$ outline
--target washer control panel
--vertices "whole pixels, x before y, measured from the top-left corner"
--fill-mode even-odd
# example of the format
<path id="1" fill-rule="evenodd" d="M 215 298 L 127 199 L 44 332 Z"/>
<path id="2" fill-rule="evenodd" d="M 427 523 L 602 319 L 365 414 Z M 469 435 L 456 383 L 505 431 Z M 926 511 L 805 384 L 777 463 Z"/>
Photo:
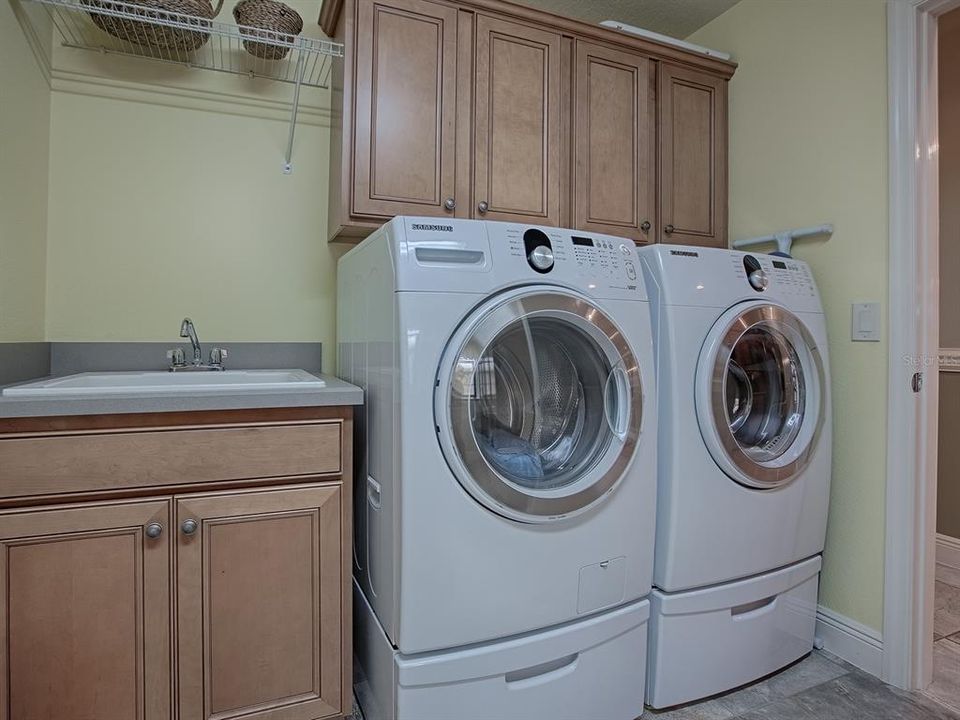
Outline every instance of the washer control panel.
<path id="1" fill-rule="evenodd" d="M 579 271 L 585 276 L 594 276 L 612 278 L 617 278 L 623 275 L 629 280 L 636 280 L 637 274 L 635 247 L 630 242 L 575 235 L 571 235 L 571 242 Z"/>
<path id="2" fill-rule="evenodd" d="M 588 290 L 599 287 L 636 291 L 641 284 L 638 279 L 639 270 L 635 247 L 631 241 L 602 235 L 589 235 L 577 231 L 538 227 L 534 228 L 510 225 L 504 230 L 510 256 L 523 259 L 531 271 L 540 275 L 549 275 L 557 279 L 584 285 Z M 496 243 L 497 239 L 491 235 L 491 242 Z"/>

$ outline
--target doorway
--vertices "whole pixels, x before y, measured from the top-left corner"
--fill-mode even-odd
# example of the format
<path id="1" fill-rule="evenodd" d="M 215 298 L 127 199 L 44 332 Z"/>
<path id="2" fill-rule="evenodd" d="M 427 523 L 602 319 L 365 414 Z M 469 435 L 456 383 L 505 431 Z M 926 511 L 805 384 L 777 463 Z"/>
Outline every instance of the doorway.
<path id="1" fill-rule="evenodd" d="M 940 19 L 960 8 L 960 0 L 887 0 L 889 128 L 889 340 L 886 487 L 886 525 L 881 679 L 908 690 L 929 689 L 934 678 L 934 639 L 950 638 L 941 612 L 939 631 L 935 632 L 936 587 L 939 385 L 942 373 L 948 386 L 956 377 L 940 372 L 940 278 L 953 283 L 959 270 L 945 267 L 940 274 L 940 181 L 939 60 L 938 36 Z M 945 668 L 955 670 L 956 685 L 960 687 L 960 662 L 953 666 L 940 664 L 942 687 Z M 945 322 L 956 313 L 954 296 L 944 308 Z M 943 592 L 938 603 L 949 602 Z M 945 435 L 945 444 L 956 444 Z"/>
<path id="2" fill-rule="evenodd" d="M 945 310 L 939 314 L 938 395 L 936 533 L 932 667 L 932 682 L 925 690 L 930 696 L 960 712 L 960 443 L 956 443 L 960 435 L 960 314 L 949 310 L 960 306 L 960 284 L 954 281 L 960 274 L 960 7 L 938 16 L 937 67 L 937 82 L 939 178 L 939 305 Z"/>

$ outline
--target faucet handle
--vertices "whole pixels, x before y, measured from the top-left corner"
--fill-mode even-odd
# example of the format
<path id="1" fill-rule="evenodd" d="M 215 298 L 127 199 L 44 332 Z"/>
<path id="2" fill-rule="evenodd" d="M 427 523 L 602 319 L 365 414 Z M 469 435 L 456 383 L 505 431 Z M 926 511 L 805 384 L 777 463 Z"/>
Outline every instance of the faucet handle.
<path id="1" fill-rule="evenodd" d="M 215 347 L 210 350 L 210 365 L 222 367 L 229 354 L 227 348 Z"/>
<path id="2" fill-rule="evenodd" d="M 185 365 L 185 358 L 183 348 L 176 347 L 171 349 L 166 352 L 166 357 L 172 367 L 180 367 Z"/>

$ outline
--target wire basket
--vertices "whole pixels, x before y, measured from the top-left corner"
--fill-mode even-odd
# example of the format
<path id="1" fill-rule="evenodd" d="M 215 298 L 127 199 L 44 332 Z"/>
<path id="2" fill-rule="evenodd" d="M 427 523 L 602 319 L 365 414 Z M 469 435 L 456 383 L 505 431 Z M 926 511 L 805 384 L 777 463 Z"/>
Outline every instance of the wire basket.
<path id="1" fill-rule="evenodd" d="M 242 35 L 246 38 L 254 38 L 273 41 L 269 43 L 245 39 L 243 43 L 247 52 L 259 58 L 270 60 L 282 60 L 288 53 L 291 47 L 275 44 L 277 41 L 292 40 L 303 30 L 303 20 L 295 10 L 276 0 L 242 0 L 233 8 L 233 14 Z M 259 32 L 250 28 L 260 28 L 264 32 Z"/>
<path id="2" fill-rule="evenodd" d="M 208 20 L 215 18 L 222 8 L 224 0 L 220 0 L 214 9 L 210 0 L 139 0 L 134 4 L 97 0 L 81 0 L 81 4 L 89 8 L 98 8 L 111 11 L 110 15 L 87 10 L 91 20 L 100 28 L 111 35 L 132 44 L 163 50 L 192 51 L 201 48 L 210 37 Z M 144 22 L 128 17 L 120 17 L 116 15 L 143 16 Z M 183 28 L 184 24 L 197 26 L 197 30 Z"/>

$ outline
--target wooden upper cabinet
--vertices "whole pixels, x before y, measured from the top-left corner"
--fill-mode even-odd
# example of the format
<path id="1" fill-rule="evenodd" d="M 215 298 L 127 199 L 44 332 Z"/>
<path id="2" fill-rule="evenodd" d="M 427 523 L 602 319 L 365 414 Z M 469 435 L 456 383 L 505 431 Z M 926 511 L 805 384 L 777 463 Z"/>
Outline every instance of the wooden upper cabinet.
<path id="1" fill-rule="evenodd" d="M 474 131 L 474 192 L 473 217 L 559 226 L 561 214 L 561 154 L 567 151 L 561 135 L 561 35 L 498 18 L 478 14 L 476 21 L 476 39 Z"/>
<path id="2" fill-rule="evenodd" d="M 161 500 L 140 502 L 95 504 L 0 514 L 0 625 L 2 629 L 2 680 L 0 684 L 0 717 L 4 720 L 63 720 L 70 717 L 103 720 L 170 720 L 171 703 L 169 502 Z M 161 531 L 157 537 L 149 537 L 147 529 L 152 524 Z"/>
<path id="3" fill-rule="evenodd" d="M 727 81 L 719 77 L 661 62 L 659 84 L 660 188 L 660 242 L 727 247 Z"/>
<path id="4" fill-rule="evenodd" d="M 424 0 L 391 0 L 387 3 L 360 0 L 358 7 L 356 51 L 356 121 L 354 132 L 352 214 L 361 216 L 428 215 L 451 215 L 444 203 L 455 196 L 457 9 Z"/>
<path id="5" fill-rule="evenodd" d="M 347 715 L 350 709 L 349 668 L 343 668 L 341 658 L 349 656 L 349 588 L 345 588 L 345 541 L 341 519 L 341 489 L 339 485 L 313 485 L 269 491 L 241 492 L 179 497 L 176 502 L 178 567 L 179 679 L 180 716 L 181 720 L 304 720 Z M 184 534 L 184 522 L 195 522 L 193 533 Z"/>
<path id="6" fill-rule="evenodd" d="M 332 117 L 329 225 L 334 238 L 357 240 L 397 214 L 484 219 L 565 227 L 626 237 L 642 243 L 663 241 L 721 246 L 726 243 L 726 80 L 734 73 L 734 63 L 499 0 L 326 0 L 321 18 L 324 29 L 345 44 L 348 52 L 333 74 L 334 99 L 342 92 L 342 109 Z"/>
<path id="7" fill-rule="evenodd" d="M 645 57 L 578 40 L 575 53 L 573 128 L 574 136 L 574 226 L 578 229 L 629 238 L 639 243 L 651 242 L 656 236 L 656 186 L 655 65 Z"/>

